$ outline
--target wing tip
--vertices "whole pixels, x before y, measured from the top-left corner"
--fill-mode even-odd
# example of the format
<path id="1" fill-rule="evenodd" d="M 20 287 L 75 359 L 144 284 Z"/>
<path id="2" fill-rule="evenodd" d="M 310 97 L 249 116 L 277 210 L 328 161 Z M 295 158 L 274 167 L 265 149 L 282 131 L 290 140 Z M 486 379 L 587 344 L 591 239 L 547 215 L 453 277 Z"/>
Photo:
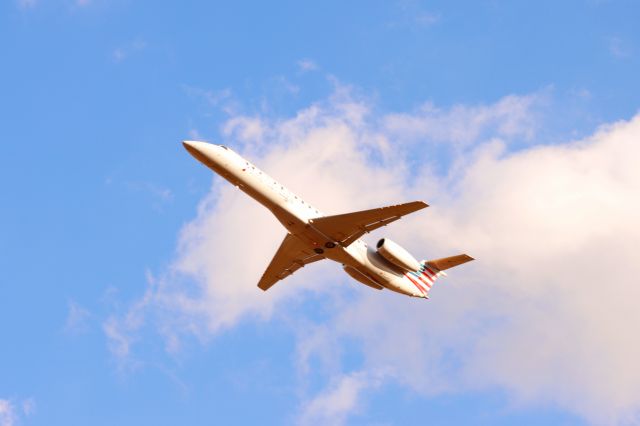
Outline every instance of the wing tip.
<path id="1" fill-rule="evenodd" d="M 270 289 L 272 285 L 260 283 L 258 283 L 257 286 L 260 289 L 265 292 L 269 289 Z"/>

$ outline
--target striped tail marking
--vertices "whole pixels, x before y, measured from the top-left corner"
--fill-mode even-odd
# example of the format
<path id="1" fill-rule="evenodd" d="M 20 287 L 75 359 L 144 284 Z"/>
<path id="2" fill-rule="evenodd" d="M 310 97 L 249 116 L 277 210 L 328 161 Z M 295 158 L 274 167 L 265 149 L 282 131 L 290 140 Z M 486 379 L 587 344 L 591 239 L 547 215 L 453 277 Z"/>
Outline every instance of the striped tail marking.
<path id="1" fill-rule="evenodd" d="M 426 264 L 426 262 L 423 262 L 420 270 L 416 272 L 409 272 L 404 275 L 419 289 L 419 291 L 426 297 L 431 289 L 437 278 L 443 273 L 437 272 Z"/>

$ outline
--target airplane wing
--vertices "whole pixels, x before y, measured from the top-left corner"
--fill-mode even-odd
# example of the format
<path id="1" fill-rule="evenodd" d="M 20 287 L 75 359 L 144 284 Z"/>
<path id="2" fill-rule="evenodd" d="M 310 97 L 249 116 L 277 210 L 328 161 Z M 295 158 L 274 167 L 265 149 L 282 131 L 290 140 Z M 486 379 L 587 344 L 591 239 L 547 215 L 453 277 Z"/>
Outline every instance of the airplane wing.
<path id="1" fill-rule="evenodd" d="M 403 216 L 429 206 L 421 200 L 407 203 L 351 213 L 316 218 L 310 220 L 311 225 L 327 236 L 340 243 L 346 247 L 366 233 L 399 219 Z"/>
<path id="2" fill-rule="evenodd" d="M 258 284 L 259 288 L 265 291 L 271 287 L 277 282 L 292 274 L 300 268 L 310 263 L 323 259 L 324 257 L 315 253 L 312 249 L 303 244 L 298 238 L 290 234 L 287 234 L 263 275 Z"/>

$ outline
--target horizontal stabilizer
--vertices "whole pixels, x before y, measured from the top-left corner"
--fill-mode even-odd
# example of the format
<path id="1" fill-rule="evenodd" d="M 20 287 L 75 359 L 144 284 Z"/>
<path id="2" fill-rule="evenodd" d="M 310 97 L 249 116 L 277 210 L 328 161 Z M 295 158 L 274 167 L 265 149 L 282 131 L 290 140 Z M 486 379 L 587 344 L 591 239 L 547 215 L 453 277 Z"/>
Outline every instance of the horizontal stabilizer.
<path id="1" fill-rule="evenodd" d="M 475 259 L 465 254 L 459 255 L 432 260 L 426 261 L 427 265 L 434 268 L 439 271 L 443 271 L 450 268 L 457 266 Z"/>
<path id="2" fill-rule="evenodd" d="M 417 287 L 426 299 L 428 295 L 436 280 L 441 276 L 446 276 L 445 269 L 448 269 L 470 261 L 475 259 L 465 254 L 454 256 L 428 261 L 420 261 L 421 267 L 418 271 L 410 271 L 403 275 Z"/>

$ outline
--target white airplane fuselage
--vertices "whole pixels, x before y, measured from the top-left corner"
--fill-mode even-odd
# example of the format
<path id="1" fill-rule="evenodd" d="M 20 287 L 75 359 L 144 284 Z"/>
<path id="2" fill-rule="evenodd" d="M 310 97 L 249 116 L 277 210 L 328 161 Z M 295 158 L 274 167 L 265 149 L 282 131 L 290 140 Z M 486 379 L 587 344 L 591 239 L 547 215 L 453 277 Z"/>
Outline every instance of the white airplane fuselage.
<path id="1" fill-rule="evenodd" d="M 381 286 L 390 290 L 410 296 L 423 298 L 427 297 L 426 293 L 413 283 L 406 273 L 385 259 L 363 241 L 359 239 L 345 247 L 322 233 L 313 224 L 313 218 L 324 217 L 320 211 L 289 190 L 228 147 L 200 142 L 184 142 L 185 148 L 202 163 L 271 211 L 288 232 L 302 241 L 316 252 L 327 258 L 342 264 L 348 274 L 360 282 L 373 287 Z"/>

